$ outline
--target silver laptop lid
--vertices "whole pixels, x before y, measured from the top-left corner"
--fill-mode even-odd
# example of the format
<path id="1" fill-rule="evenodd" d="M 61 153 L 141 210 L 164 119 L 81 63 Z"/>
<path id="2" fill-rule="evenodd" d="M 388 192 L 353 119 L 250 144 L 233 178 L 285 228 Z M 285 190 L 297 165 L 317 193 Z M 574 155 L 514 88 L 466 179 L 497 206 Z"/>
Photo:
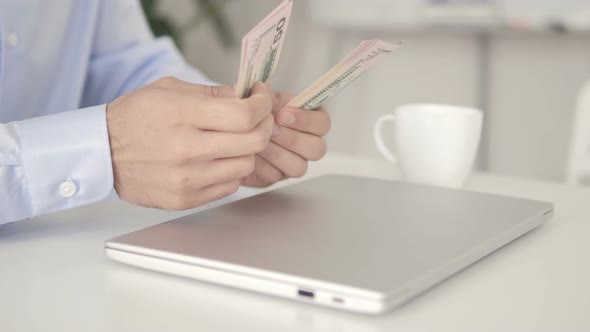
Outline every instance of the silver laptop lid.
<path id="1" fill-rule="evenodd" d="M 235 267 L 244 267 L 240 271 L 255 274 L 269 272 L 275 275 L 294 276 L 323 283 L 329 283 L 385 296 L 461 257 L 484 244 L 509 233 L 522 234 L 535 226 L 530 226 L 531 220 L 539 220 L 554 209 L 549 203 L 493 195 L 371 179 L 335 175 L 317 178 L 302 183 L 154 226 L 113 239 L 106 243 L 106 247 L 133 252 L 147 252 L 154 257 L 174 257 L 188 263 L 197 261 L 201 264 L 222 265 L 226 270 Z M 490 252 L 514 238 L 514 236 L 489 250 Z"/>

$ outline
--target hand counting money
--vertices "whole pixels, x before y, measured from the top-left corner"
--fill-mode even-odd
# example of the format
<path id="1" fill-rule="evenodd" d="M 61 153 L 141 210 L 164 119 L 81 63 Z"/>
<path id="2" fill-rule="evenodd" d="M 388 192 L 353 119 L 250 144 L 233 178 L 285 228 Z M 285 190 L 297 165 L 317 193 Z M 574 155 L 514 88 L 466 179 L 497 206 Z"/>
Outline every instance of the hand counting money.
<path id="1" fill-rule="evenodd" d="M 357 48 L 314 83 L 293 99 L 288 105 L 289 106 L 309 110 L 317 109 L 326 101 L 334 96 L 357 78 L 370 67 L 376 63 L 383 55 L 391 52 L 402 44 L 401 41 L 395 44 L 391 44 L 380 40 L 368 40 L 361 43 Z"/>
<path id="2" fill-rule="evenodd" d="M 280 56 L 286 32 L 289 24 L 293 0 L 285 0 L 272 12 L 255 27 L 243 37 L 242 42 L 240 70 L 236 87 L 236 93 L 237 97 L 244 98 L 249 97 L 251 87 L 258 81 L 264 82 L 271 77 L 277 66 Z"/>

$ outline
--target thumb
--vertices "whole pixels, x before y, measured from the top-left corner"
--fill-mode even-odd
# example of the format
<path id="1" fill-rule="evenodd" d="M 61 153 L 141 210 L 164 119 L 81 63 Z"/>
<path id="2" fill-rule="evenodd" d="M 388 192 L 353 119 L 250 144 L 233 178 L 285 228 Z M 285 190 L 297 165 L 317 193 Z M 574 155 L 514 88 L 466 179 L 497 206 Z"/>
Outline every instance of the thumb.
<path id="1" fill-rule="evenodd" d="M 187 92 L 197 93 L 205 96 L 226 98 L 235 96 L 235 86 L 222 86 L 208 85 L 193 83 L 185 81 L 172 77 L 165 77 L 154 82 L 152 85 L 170 89 L 175 89 Z"/>
<path id="2" fill-rule="evenodd" d="M 202 93 L 211 97 L 230 98 L 234 98 L 235 96 L 236 90 L 234 85 L 230 86 L 210 86 L 202 85 L 201 88 L 205 91 L 201 91 Z"/>

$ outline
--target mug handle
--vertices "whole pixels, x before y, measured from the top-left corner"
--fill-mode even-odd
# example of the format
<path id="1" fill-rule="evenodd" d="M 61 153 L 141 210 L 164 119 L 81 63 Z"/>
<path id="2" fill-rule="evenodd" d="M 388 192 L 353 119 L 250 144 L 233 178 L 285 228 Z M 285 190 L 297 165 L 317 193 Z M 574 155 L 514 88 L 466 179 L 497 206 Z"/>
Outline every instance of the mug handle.
<path id="1" fill-rule="evenodd" d="M 385 122 L 395 122 L 395 117 L 391 114 L 384 114 L 377 120 L 374 126 L 374 140 L 377 147 L 379 151 L 388 162 L 394 163 L 396 162 L 396 158 L 389 148 L 386 145 L 383 140 L 383 134 L 382 127 Z"/>

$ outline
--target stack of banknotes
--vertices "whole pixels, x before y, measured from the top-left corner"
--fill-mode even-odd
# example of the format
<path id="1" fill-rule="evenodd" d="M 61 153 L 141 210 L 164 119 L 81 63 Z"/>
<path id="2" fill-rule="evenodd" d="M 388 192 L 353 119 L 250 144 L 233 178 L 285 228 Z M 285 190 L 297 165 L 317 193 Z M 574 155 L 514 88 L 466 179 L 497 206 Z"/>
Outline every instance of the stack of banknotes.
<path id="1" fill-rule="evenodd" d="M 293 0 L 284 0 L 279 6 L 243 37 L 242 41 L 240 69 L 236 89 L 237 97 L 244 98 L 249 96 L 250 90 L 257 81 L 265 82 L 273 74 L 277 67 L 288 26 L 289 26 Z M 310 110 L 316 109 L 343 89 L 379 60 L 386 54 L 390 53 L 400 46 L 401 42 L 393 44 L 378 40 L 365 40 L 358 47 L 326 73 L 292 100 L 288 105 L 294 107 Z"/>

